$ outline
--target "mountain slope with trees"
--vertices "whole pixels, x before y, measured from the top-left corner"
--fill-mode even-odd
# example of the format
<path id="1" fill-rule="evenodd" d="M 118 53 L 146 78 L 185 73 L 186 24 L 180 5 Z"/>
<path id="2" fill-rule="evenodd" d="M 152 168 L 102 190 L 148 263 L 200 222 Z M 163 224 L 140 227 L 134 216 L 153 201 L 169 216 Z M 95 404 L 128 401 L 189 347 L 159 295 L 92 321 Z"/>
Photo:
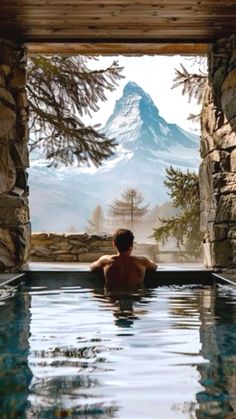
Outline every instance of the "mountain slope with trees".
<path id="1" fill-rule="evenodd" d="M 166 169 L 171 165 L 181 169 L 184 173 L 189 167 L 190 171 L 198 170 L 199 160 L 199 138 L 191 133 L 186 132 L 176 125 L 167 123 L 160 115 L 156 106 L 149 95 L 134 83 L 127 83 L 122 95 L 103 130 L 104 135 L 109 138 L 115 137 L 118 144 L 113 155 L 103 162 L 102 166 L 98 168 L 85 165 L 78 167 L 74 165 L 68 168 L 60 167 L 56 169 L 52 167 L 46 168 L 47 163 L 41 155 L 33 152 L 29 179 L 31 190 L 31 211 L 33 222 L 33 229 L 40 230 L 44 229 L 46 219 L 51 228 L 56 231 L 67 228 L 65 221 L 67 215 L 74 227 L 84 231 L 88 216 L 99 203 L 105 213 L 108 208 L 109 204 L 120 196 L 122 192 L 128 188 L 137 189 L 142 193 L 150 204 L 150 208 L 156 205 L 160 206 L 169 199 L 164 182 Z M 146 132 L 150 133 L 148 138 L 141 134 Z M 40 216 L 39 212 L 40 206 L 43 210 Z M 65 208 L 65 217 L 61 214 Z M 61 222 L 57 220 L 60 213 Z M 149 114 L 153 115 L 153 118 L 149 118 Z M 52 192 L 49 194 L 49 185 Z"/>

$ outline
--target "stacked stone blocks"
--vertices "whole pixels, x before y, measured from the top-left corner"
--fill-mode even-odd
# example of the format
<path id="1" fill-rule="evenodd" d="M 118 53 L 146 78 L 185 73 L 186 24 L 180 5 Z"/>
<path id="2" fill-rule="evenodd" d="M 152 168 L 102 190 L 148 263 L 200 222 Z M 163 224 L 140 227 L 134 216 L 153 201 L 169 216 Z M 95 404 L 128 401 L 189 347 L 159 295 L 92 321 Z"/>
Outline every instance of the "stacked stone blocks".
<path id="1" fill-rule="evenodd" d="M 30 259 L 31 261 L 50 262 L 91 262 L 97 259 L 104 254 L 114 254 L 114 249 L 112 245 L 112 236 L 100 235 L 102 236 L 94 235 L 89 235 L 85 233 L 32 233 L 31 243 L 32 245 Z"/>
<path id="2" fill-rule="evenodd" d="M 30 228 L 28 202 L 27 169 L 29 165 L 28 152 L 28 108 L 27 97 L 25 88 L 26 82 L 26 62 L 27 58 L 25 49 L 22 46 L 0 39 L 0 271 L 11 271 L 18 270 L 28 258 L 30 242 Z"/>
<path id="3" fill-rule="evenodd" d="M 89 263 L 94 261 L 105 254 L 112 254 L 117 253 L 112 244 L 112 235 L 89 235 L 85 233 L 33 233 L 31 237 L 31 248 L 30 261 L 39 262 L 85 262 Z M 133 252 L 136 256 L 146 255 L 155 261 L 159 258 L 158 244 L 142 243 L 135 242 Z"/>
<path id="4" fill-rule="evenodd" d="M 236 269 L 236 70 L 236 46 L 235 37 L 233 36 L 227 39 L 220 40 L 211 46 L 209 53 L 209 87 L 206 93 L 203 108 L 201 120 L 202 133 L 201 136 L 201 152 L 202 162 L 200 168 L 201 223 L 201 228 L 211 243 L 212 255 L 212 265 L 216 268 Z"/>

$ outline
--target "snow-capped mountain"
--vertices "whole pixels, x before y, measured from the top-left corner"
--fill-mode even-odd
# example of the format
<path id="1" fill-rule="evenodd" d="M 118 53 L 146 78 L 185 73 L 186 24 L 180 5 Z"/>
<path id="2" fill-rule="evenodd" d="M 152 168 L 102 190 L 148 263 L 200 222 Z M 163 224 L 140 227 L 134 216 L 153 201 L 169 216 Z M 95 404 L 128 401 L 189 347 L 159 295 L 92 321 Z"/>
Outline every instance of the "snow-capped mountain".
<path id="1" fill-rule="evenodd" d="M 63 168 L 47 168 L 44 160 L 38 154 L 33 156 L 30 170 L 31 204 L 31 215 L 33 223 L 33 229 L 58 231 L 67 230 L 71 224 L 78 229 L 83 229 L 87 219 L 98 203 L 105 209 L 114 198 L 118 198 L 123 190 L 130 187 L 138 188 L 143 194 L 146 201 L 153 205 L 161 204 L 169 198 L 163 184 L 166 168 L 172 165 L 183 170 L 197 170 L 199 165 L 199 137 L 185 131 L 175 124 L 169 124 L 160 115 L 158 109 L 148 94 L 136 83 L 128 82 L 124 88 L 122 97 L 117 101 L 113 111 L 102 131 L 110 138 L 115 138 L 118 145 L 113 156 L 104 162 L 100 168 L 77 167 Z"/>
<path id="2" fill-rule="evenodd" d="M 127 149 L 134 151 L 146 152 L 167 150 L 174 146 L 178 145 L 183 147 L 197 149 L 199 141 L 197 137 L 184 131 L 175 124 L 169 124 L 159 115 L 159 111 L 149 95 L 143 91 L 143 89 L 133 82 L 128 82 L 123 91 L 123 96 L 117 101 L 113 112 L 106 124 L 104 130 L 108 137 L 118 137 L 119 143 Z"/>

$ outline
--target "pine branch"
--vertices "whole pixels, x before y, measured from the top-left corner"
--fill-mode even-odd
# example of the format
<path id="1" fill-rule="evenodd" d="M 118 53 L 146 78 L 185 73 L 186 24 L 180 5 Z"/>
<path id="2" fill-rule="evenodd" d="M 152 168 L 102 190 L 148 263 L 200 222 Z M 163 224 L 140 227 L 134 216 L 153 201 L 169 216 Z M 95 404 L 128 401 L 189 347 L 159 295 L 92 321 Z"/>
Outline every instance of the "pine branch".
<path id="1" fill-rule="evenodd" d="M 175 74 L 174 83 L 172 87 L 172 88 L 181 87 L 182 87 L 182 93 L 183 95 L 187 94 L 189 96 L 189 100 L 190 102 L 192 98 L 196 99 L 197 103 L 201 103 L 203 99 L 206 87 L 207 87 L 208 81 L 207 75 L 201 72 L 199 72 L 199 74 L 194 73 L 190 74 L 185 67 L 181 63 L 181 69 L 175 69 Z"/>
<path id="2" fill-rule="evenodd" d="M 31 137 L 30 144 L 31 149 L 38 147 L 43 148 L 46 158 L 50 160 L 50 165 L 56 166 L 60 163 L 69 165 L 75 162 L 79 164 L 92 163 L 99 167 L 103 160 L 113 154 L 116 145 L 114 139 L 106 138 L 99 130 L 99 125 L 86 127 L 80 118 L 84 115 L 99 110 L 99 101 L 106 101 L 105 90 L 113 91 L 121 77 L 122 68 L 115 62 L 109 67 L 105 69 L 90 71 L 86 65 L 87 57 L 68 57 L 55 55 L 51 57 L 39 56 L 34 56 L 29 60 L 28 73 L 28 83 L 27 88 L 28 92 L 30 115 L 30 123 L 34 136 Z"/>
<path id="3" fill-rule="evenodd" d="M 190 113 L 187 119 L 193 122 L 199 122 L 201 117 L 201 114 L 194 114 Z"/>

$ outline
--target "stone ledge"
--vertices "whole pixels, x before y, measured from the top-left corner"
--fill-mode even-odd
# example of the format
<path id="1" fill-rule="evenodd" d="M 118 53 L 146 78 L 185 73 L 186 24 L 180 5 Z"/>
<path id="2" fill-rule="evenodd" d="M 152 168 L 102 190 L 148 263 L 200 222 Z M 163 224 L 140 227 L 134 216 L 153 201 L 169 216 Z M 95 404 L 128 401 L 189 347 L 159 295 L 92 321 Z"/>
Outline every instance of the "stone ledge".
<path id="1" fill-rule="evenodd" d="M 33 233 L 31 237 L 31 249 L 30 260 L 36 262 L 58 261 L 65 262 L 85 262 L 90 263 L 105 254 L 114 254 L 114 249 L 112 245 L 112 235 L 89 235 L 85 233 Z M 146 244 L 145 245 L 135 243 L 136 249 L 144 252 L 153 259 L 155 259 L 158 252 L 158 244 Z"/>

